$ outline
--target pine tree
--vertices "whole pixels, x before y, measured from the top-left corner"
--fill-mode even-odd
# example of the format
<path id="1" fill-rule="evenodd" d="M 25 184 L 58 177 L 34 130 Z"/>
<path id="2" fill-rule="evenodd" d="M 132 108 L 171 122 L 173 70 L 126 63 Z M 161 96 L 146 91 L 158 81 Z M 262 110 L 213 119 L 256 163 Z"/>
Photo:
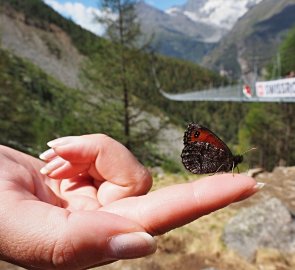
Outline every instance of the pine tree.
<path id="1" fill-rule="evenodd" d="M 94 61 L 96 65 L 93 69 L 98 84 L 102 86 L 107 98 L 107 102 L 113 106 L 114 110 L 111 121 L 114 123 L 120 121 L 124 135 L 120 138 L 129 149 L 138 150 L 139 145 L 150 139 L 154 138 L 158 130 L 147 118 L 144 114 L 146 114 L 146 103 L 141 100 L 138 96 L 138 92 L 148 91 L 147 85 L 152 85 L 146 81 L 151 77 L 151 70 L 144 70 L 142 64 L 142 59 L 149 56 L 145 49 L 147 44 L 141 47 L 142 39 L 142 35 L 135 8 L 138 1 L 128 0 L 103 0 L 98 2 L 103 14 L 96 19 L 107 27 L 105 34 L 111 45 L 102 53 L 98 54 Z"/>

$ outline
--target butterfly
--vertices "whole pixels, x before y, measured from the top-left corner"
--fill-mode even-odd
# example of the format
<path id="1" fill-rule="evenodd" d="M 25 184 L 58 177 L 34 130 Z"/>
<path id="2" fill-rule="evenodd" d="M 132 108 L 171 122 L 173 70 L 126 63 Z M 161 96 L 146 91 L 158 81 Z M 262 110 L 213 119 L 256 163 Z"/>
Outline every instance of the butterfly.
<path id="1" fill-rule="evenodd" d="M 184 134 L 183 143 L 184 141 L 184 147 L 181 154 L 182 162 L 185 168 L 189 171 L 195 174 L 204 174 L 220 172 L 224 172 L 233 171 L 236 166 L 243 161 L 243 155 L 233 155 L 227 145 L 216 135 L 212 131 L 207 128 L 200 125 L 196 123 L 190 123 L 187 128 Z"/>

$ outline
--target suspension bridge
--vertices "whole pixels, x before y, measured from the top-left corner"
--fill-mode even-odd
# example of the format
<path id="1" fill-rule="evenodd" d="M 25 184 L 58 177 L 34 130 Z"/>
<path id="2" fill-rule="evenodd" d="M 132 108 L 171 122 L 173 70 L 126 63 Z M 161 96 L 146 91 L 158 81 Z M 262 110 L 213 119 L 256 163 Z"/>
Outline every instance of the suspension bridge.
<path id="1" fill-rule="evenodd" d="M 263 81 L 254 83 L 252 86 L 240 84 L 208 89 L 187 91 L 184 93 L 180 93 L 174 94 L 165 92 L 160 88 L 161 94 L 166 98 L 170 100 L 179 101 L 205 101 L 228 102 L 268 102 L 291 103 L 295 103 L 295 78 L 287 78 L 271 81 Z"/>

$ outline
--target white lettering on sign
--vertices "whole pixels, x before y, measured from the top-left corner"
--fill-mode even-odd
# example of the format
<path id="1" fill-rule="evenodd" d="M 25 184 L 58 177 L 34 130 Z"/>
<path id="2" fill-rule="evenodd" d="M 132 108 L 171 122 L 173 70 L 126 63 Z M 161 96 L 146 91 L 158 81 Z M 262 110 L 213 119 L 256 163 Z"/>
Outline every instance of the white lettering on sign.
<path id="1" fill-rule="evenodd" d="M 272 81 L 256 82 L 256 93 L 258 97 L 295 97 L 295 78 L 285 78 L 287 79 L 283 79 Z"/>

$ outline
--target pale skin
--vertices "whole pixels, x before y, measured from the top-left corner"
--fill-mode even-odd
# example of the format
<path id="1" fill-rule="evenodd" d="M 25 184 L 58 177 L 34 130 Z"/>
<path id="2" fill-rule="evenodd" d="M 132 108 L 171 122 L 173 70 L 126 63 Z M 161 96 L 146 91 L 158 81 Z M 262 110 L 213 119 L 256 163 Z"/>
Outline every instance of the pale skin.
<path id="1" fill-rule="evenodd" d="M 60 138 L 49 143 L 50 149 L 40 156 L 45 162 L 7 147 L 0 145 L 0 259 L 31 269 L 85 269 L 110 263 L 122 259 L 142 257 L 156 252 L 156 245 L 153 236 L 161 234 L 195 220 L 204 215 L 246 198 L 256 193 L 262 187 L 254 179 L 241 175 L 224 174 L 207 177 L 194 182 L 174 185 L 148 193 L 152 185 L 152 177 L 146 168 L 120 143 L 105 135 L 99 134 L 77 136 Z"/>

